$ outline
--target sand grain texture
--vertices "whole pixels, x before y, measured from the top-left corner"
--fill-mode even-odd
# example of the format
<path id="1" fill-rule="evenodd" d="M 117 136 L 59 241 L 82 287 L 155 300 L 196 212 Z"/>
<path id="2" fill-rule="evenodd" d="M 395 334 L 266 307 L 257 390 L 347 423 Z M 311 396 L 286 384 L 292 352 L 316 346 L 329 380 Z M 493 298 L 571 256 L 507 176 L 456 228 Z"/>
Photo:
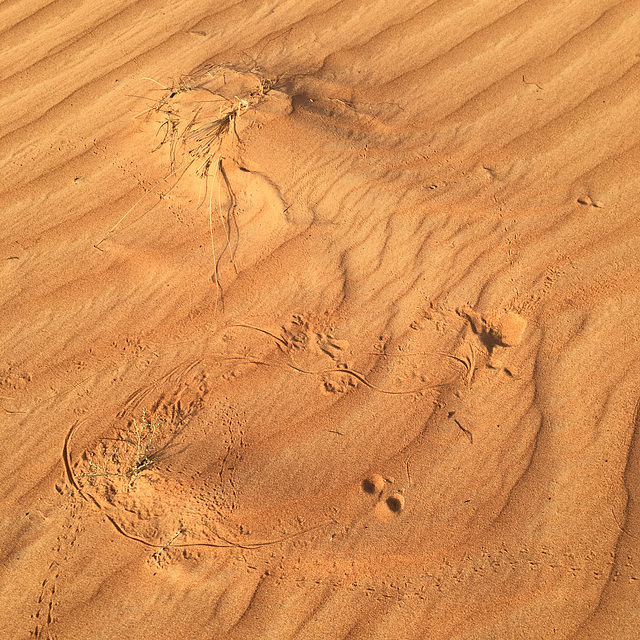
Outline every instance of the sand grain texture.
<path id="1" fill-rule="evenodd" d="M 0 319 L 0 371 L 2 535 L 0 637 L 53 639 L 442 638 L 450 639 L 636 638 L 640 622 L 640 227 L 640 2 L 579 1 L 299 2 L 16 2 L 0 3 Z"/>

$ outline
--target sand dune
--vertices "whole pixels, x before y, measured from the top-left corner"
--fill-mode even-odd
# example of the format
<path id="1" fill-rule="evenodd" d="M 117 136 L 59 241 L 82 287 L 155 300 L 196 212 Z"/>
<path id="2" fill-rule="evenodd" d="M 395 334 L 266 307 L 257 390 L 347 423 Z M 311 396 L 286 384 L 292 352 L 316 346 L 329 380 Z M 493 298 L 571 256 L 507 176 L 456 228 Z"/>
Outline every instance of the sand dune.
<path id="1" fill-rule="evenodd" d="M 2 638 L 300 638 L 499 638 L 636 638 L 640 622 L 639 296 L 640 118 L 640 2 L 469 2 L 145 2 L 76 3 L 9 1 L 0 5 L 0 203 L 2 250 L 0 401 L 2 416 Z"/>

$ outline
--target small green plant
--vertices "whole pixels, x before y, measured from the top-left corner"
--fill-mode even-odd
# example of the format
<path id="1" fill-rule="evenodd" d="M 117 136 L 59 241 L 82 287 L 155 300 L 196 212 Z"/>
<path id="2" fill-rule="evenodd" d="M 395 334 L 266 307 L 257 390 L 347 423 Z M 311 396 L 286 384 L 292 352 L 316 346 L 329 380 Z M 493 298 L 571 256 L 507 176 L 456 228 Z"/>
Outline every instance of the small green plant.
<path id="1" fill-rule="evenodd" d="M 123 479 L 125 490 L 130 491 L 136 488 L 137 482 L 142 473 L 158 461 L 163 449 L 154 446 L 156 434 L 163 422 L 162 418 L 156 416 L 152 421 L 147 418 L 146 409 L 142 409 L 142 417 L 139 422 L 134 418 L 132 424 L 134 439 L 132 440 L 123 438 L 121 442 L 125 445 L 126 452 L 123 457 L 115 453 L 111 456 L 113 466 L 111 467 L 106 464 L 100 465 L 89 460 L 89 470 L 73 477 L 77 478 L 116 477 Z M 125 458 L 125 463 L 120 462 L 121 457 Z"/>

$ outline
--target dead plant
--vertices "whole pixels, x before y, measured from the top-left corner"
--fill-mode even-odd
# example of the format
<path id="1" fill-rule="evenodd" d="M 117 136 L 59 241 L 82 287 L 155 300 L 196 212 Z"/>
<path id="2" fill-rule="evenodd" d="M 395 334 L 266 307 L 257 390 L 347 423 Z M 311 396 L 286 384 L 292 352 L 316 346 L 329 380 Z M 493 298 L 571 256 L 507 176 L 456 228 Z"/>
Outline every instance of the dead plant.
<path id="1" fill-rule="evenodd" d="M 259 102 L 274 86 L 274 82 L 253 72 L 242 73 L 226 67 L 214 66 L 190 76 L 185 76 L 167 86 L 149 79 L 159 85 L 163 93 L 159 99 L 151 99 L 153 104 L 135 117 L 155 117 L 159 120 L 152 151 L 169 148 L 169 173 L 155 185 L 146 191 L 94 247 L 102 251 L 100 246 L 148 196 L 160 189 L 165 183 L 170 185 L 163 193 L 157 192 L 158 201 L 141 214 L 146 214 L 177 185 L 186 172 L 195 165 L 194 174 L 204 182 L 198 200 L 198 208 L 208 201 L 208 209 L 214 272 L 212 278 L 216 288 L 216 309 L 222 298 L 222 289 L 218 275 L 219 260 L 231 243 L 231 224 L 235 211 L 235 198 L 223 166 L 224 157 L 234 156 L 234 146 L 239 140 L 237 125 L 238 119 Z M 217 256 L 214 237 L 213 195 L 216 191 L 218 215 L 226 236 L 226 245 Z M 239 95 L 229 93 L 227 86 L 227 74 L 237 81 Z M 230 204 L 225 215 L 222 210 L 222 191 L 223 187 Z"/>

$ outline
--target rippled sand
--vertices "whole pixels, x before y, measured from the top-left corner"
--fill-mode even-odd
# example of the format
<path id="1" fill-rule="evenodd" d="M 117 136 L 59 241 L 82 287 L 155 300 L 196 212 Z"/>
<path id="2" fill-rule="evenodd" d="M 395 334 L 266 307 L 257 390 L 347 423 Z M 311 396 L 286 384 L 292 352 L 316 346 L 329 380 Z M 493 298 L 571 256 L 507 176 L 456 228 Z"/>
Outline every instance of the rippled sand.
<path id="1" fill-rule="evenodd" d="M 636 638 L 640 624 L 640 456 L 638 441 L 640 267 L 640 3 L 451 0 L 412 2 L 84 2 L 18 0 L 0 4 L 0 261 L 0 405 L 2 432 L 1 638 L 55 639 L 389 639 Z"/>

